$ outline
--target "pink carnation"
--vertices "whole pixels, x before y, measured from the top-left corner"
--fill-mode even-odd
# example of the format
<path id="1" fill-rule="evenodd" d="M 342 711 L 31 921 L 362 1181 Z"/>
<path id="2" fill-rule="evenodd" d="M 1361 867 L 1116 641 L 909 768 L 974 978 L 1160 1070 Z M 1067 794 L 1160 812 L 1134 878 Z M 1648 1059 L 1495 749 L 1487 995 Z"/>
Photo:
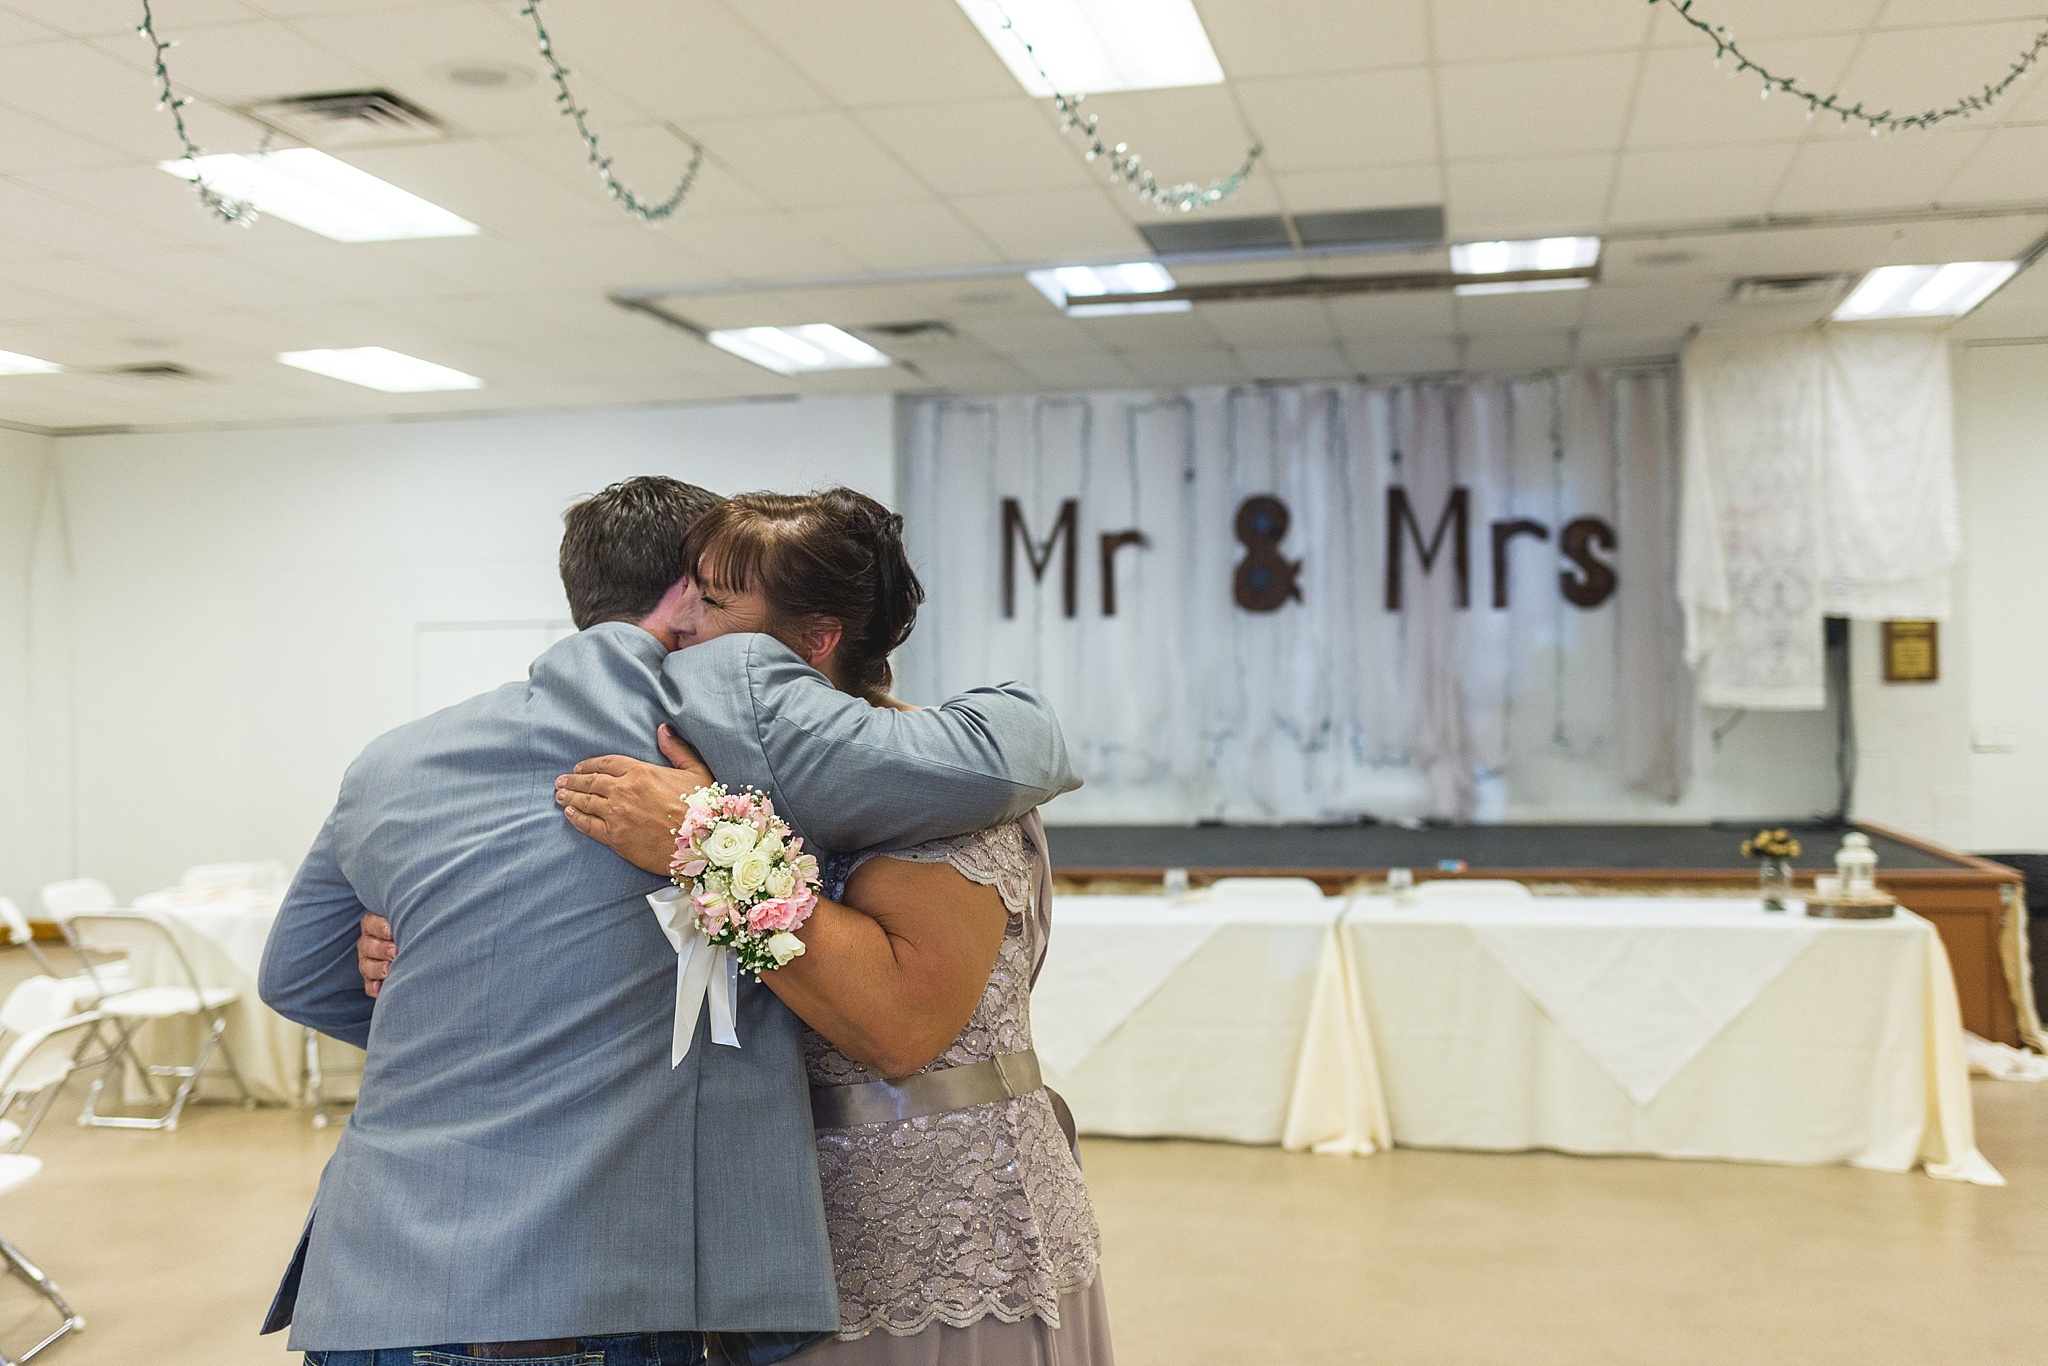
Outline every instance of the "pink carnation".
<path id="1" fill-rule="evenodd" d="M 747 922 L 750 930 L 769 933 L 794 929 L 801 925 L 807 917 L 808 909 L 797 896 L 764 900 L 756 904 L 747 914 Z"/>
<path id="2" fill-rule="evenodd" d="M 751 799 L 743 794 L 729 794 L 724 798 L 721 810 L 724 817 L 728 819 L 746 821 L 751 820 L 753 815 Z"/>

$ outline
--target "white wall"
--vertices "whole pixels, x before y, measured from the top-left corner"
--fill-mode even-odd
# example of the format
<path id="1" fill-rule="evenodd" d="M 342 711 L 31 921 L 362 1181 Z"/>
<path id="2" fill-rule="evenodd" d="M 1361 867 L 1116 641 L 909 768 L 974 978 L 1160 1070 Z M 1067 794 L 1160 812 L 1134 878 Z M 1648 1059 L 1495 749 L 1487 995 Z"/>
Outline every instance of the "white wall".
<path id="1" fill-rule="evenodd" d="M 1959 665 L 1967 672 L 1967 731 L 1952 742 L 1971 784 L 1974 831 L 1968 848 L 1997 852 L 2048 852 L 2048 344 L 1964 346 L 1956 351 L 1958 444 L 1966 559 L 1960 602 L 1966 628 L 1963 641 L 1943 640 L 1943 671 Z"/>
<path id="2" fill-rule="evenodd" d="M 893 495 L 893 412 L 887 398 L 624 411 L 595 414 L 246 431 L 65 437 L 51 442 L 73 566 L 62 603 L 46 592 L 40 613 L 68 627 L 76 870 L 106 879 L 124 897 L 170 883 L 191 862 L 269 857 L 294 866 L 326 813 L 343 768 L 369 738 L 414 715 L 421 624 L 509 624 L 504 641 L 540 640 L 568 615 L 554 566 L 563 508 L 579 496 L 636 473 L 668 473 L 722 492 L 846 483 L 887 499 Z M 43 699 L 31 723 L 56 748 L 68 722 L 54 699 Z"/>
<path id="3" fill-rule="evenodd" d="M 44 496 L 51 442 L 46 438 L 0 428 L 0 895 L 9 896 L 33 913 L 35 903 L 28 897 L 40 883 L 36 842 L 31 836 L 31 707 L 30 574 L 34 558 L 37 515 Z"/>

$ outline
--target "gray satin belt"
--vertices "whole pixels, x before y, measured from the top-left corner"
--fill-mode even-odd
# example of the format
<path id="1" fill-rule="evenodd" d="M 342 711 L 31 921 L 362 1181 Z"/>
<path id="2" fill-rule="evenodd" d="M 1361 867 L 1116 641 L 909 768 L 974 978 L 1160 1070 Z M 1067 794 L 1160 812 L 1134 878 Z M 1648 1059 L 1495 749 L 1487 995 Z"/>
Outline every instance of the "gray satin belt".
<path id="1" fill-rule="evenodd" d="M 823 1129 L 892 1122 L 936 1114 L 1024 1095 L 1044 1088 L 1036 1050 L 1026 1050 L 983 1061 L 902 1078 L 854 1085 L 814 1087 L 810 1093 L 814 1127 Z"/>

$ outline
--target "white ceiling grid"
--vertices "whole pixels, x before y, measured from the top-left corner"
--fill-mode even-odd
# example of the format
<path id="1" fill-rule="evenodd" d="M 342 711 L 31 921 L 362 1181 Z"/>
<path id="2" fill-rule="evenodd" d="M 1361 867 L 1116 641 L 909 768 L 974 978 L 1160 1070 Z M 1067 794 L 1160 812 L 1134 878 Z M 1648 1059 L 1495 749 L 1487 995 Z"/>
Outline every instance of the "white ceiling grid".
<path id="1" fill-rule="evenodd" d="M 1088 106 L 1168 180 L 1226 174 L 1255 140 L 1268 152 L 1227 215 L 1443 203 L 1453 238 L 1577 231 L 1606 234 L 1605 279 L 1590 291 L 1477 298 L 1413 295 L 1203 305 L 1186 314 L 1070 321 L 1007 268 L 1049 260 L 1140 256 L 1151 210 L 1084 160 L 1045 102 L 1028 99 L 951 0 L 549 0 L 546 18 L 618 169 L 645 198 L 665 195 L 697 138 L 710 154 L 692 198 L 663 229 L 644 228 L 608 202 L 554 103 L 517 0 L 161 0 L 155 6 L 197 139 L 211 151 L 250 151 L 261 133 L 235 106 L 310 91 L 384 85 L 447 121 L 447 141 L 346 151 L 351 162 L 480 224 L 478 238 L 344 245 L 270 219 L 247 231 L 219 227 L 157 163 L 177 150 L 155 100 L 134 0 L 0 0 L 0 347 L 61 362 L 71 373 L 0 379 L 0 419 L 44 427 L 273 421 L 931 387 L 960 391 L 1216 382 L 1543 366 L 1670 354 L 1691 327 L 1774 325 L 1812 315 L 1729 303 L 1734 277 L 2017 254 L 2048 228 L 2048 98 L 2034 79 L 1987 117 L 1875 140 L 1717 72 L 1698 34 L 1639 0 L 1198 0 L 1228 79 L 1222 86 L 1095 96 Z M 1699 0 L 1758 57 L 1815 85 L 1903 107 L 1941 102 L 1999 72 L 2043 20 L 2021 0 Z M 954 339 L 895 346 L 909 370 L 781 378 L 605 300 L 614 289 L 749 283 L 745 291 L 674 299 L 669 306 L 703 326 L 946 319 Z M 485 377 L 484 390 L 384 396 L 276 364 L 281 349 L 384 345 Z M 1715 225 L 1768 215 L 1928 209 L 2025 205 L 2029 214 L 1737 233 Z M 2048 333 L 2048 291 L 2025 275 L 1962 325 L 1973 336 Z M 1181 271 L 1189 280 L 1442 266 L 1435 256 Z M 958 277 L 798 291 L 771 286 L 808 277 L 951 271 Z M 147 380 L 93 372 L 168 361 L 192 368 L 201 380 Z M 458 84 L 449 71 L 485 63 L 521 76 L 494 90 Z"/>

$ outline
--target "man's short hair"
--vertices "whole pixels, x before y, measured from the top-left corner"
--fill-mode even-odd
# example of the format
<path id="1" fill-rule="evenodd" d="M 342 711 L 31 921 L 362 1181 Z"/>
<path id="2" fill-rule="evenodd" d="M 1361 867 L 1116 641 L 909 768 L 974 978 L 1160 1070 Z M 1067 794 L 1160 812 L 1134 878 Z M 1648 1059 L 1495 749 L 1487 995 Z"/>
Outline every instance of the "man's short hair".
<path id="1" fill-rule="evenodd" d="M 605 621 L 638 622 L 651 613 L 671 587 L 688 572 L 682 553 L 685 535 L 697 518 L 723 500 L 705 489 L 664 476 L 642 476 L 619 482 L 571 506 L 565 513 L 559 565 L 574 624 L 581 630 Z"/>

